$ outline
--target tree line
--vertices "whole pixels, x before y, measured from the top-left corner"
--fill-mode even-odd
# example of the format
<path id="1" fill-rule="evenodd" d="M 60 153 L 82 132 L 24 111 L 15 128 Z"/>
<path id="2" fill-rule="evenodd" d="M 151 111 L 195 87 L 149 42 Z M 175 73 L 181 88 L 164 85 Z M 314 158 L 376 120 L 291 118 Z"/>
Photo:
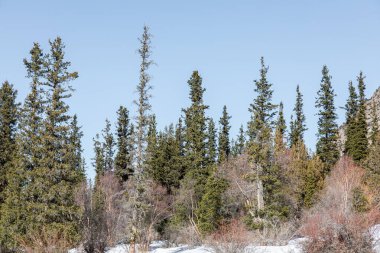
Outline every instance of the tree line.
<path id="1" fill-rule="evenodd" d="M 356 188 L 355 200 L 357 212 L 364 212 L 379 202 L 379 196 L 367 197 L 366 189 L 378 190 L 380 175 L 380 144 L 376 104 L 371 105 L 373 123 L 369 127 L 366 113 L 368 105 L 365 95 L 365 76 L 361 71 L 357 78 L 357 87 L 350 81 L 348 85 L 349 97 L 345 106 L 344 142 L 339 138 L 336 108 L 334 101 L 335 94 L 327 65 L 322 68 L 320 85 L 315 103 L 319 116 L 316 151 L 311 153 L 305 145 L 306 117 L 303 111 L 303 97 L 300 86 L 296 87 L 296 99 L 290 122 L 286 125 L 282 102 L 276 103 L 272 98 L 274 91 L 268 77 L 268 69 L 262 57 L 258 77 L 252 85 L 256 95 L 248 108 L 250 119 L 245 128 L 241 125 L 238 136 L 230 138 L 230 115 L 226 106 L 222 108 L 220 117 L 217 121 L 206 115 L 209 107 L 204 99 L 205 89 L 199 72 L 194 70 L 188 81 L 190 105 L 182 110 L 178 121 L 158 131 L 150 100 L 152 89 L 149 70 L 153 63 L 150 29 L 145 26 L 139 42 L 140 69 L 135 109 L 119 106 L 115 127 L 106 119 L 104 129 L 93 138 L 94 157 L 92 163 L 96 173 L 95 182 L 90 182 L 86 179 L 81 140 L 83 134 L 76 115 L 70 115 L 67 100 L 73 93 L 72 83 L 80 76 L 71 69 L 71 62 L 65 59 L 65 45 L 59 37 L 49 42 L 49 51 L 45 53 L 38 43 L 34 43 L 29 56 L 23 62 L 30 82 L 29 93 L 22 104 L 17 103 L 17 91 L 7 80 L 1 85 L 0 92 L 0 239 L 2 252 L 15 252 L 22 249 L 32 252 L 42 248 L 44 252 L 59 252 L 81 244 L 86 252 L 103 252 L 106 247 L 121 242 L 128 242 L 132 248 L 146 246 L 154 239 L 172 239 L 186 228 L 191 228 L 195 235 L 201 239 L 217 231 L 221 224 L 234 220 L 240 220 L 248 230 L 271 229 L 277 221 L 281 223 L 302 217 L 303 212 L 318 202 L 326 179 L 342 154 L 352 157 L 353 161 L 366 169 L 366 187 Z M 136 117 L 130 117 L 130 110 L 136 110 Z"/>

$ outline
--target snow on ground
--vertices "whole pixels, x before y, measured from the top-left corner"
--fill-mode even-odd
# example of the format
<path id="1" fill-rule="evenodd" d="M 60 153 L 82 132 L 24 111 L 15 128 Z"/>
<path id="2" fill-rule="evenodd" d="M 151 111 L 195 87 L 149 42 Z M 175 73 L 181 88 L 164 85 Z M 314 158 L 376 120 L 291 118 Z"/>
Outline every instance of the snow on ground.
<path id="1" fill-rule="evenodd" d="M 256 246 L 252 245 L 247 247 L 243 253 L 302 253 L 302 243 L 308 239 L 303 238 L 299 238 L 294 240 L 289 241 L 287 245 L 281 246 Z M 158 242 L 153 242 L 150 246 L 151 248 L 150 253 L 214 253 L 214 250 L 206 246 L 192 247 L 184 245 L 184 246 L 171 247 L 169 248 L 165 247 L 165 243 L 161 241 L 156 241 Z M 375 252 L 380 253 L 380 224 L 379 224 L 372 227 L 369 232 L 373 239 Z M 128 245 L 119 245 L 110 249 L 106 253 L 128 253 Z M 67 253 L 81 253 L 80 251 L 73 249 Z"/>

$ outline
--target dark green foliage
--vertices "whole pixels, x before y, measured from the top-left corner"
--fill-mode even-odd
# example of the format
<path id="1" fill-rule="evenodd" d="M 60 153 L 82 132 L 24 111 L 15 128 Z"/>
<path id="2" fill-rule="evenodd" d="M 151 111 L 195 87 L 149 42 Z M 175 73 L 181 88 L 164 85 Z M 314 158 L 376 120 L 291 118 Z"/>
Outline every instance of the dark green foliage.
<path id="1" fill-rule="evenodd" d="M 206 234 L 211 232 L 215 230 L 218 226 L 222 218 L 221 213 L 222 204 L 221 197 L 223 193 L 228 187 L 228 183 L 223 179 L 217 177 L 217 176 L 213 174 L 208 177 L 205 187 L 205 192 L 200 201 L 199 206 L 196 212 L 198 218 L 197 221 L 199 229 L 201 233 Z"/>
<path id="2" fill-rule="evenodd" d="M 365 89 L 365 85 L 364 81 L 365 77 L 361 71 L 357 78 L 358 82 L 359 98 L 359 105 L 356 122 L 356 127 L 354 138 L 354 145 L 353 149 L 350 154 L 355 161 L 361 161 L 367 157 L 368 153 L 368 141 L 367 137 L 368 133 L 368 128 L 366 120 L 366 106 Z"/>
<path id="3" fill-rule="evenodd" d="M 352 203 L 353 207 L 356 212 L 365 212 L 369 210 L 369 204 L 367 199 L 363 191 L 360 187 L 357 187 L 353 189 L 352 196 Z"/>
<path id="4" fill-rule="evenodd" d="M 80 215 L 79 208 L 75 203 L 74 197 L 75 189 L 83 179 L 82 172 L 73 167 L 73 153 L 76 149 L 75 144 L 68 141 L 70 137 L 70 116 L 68 115 L 69 107 L 64 100 L 71 97 L 72 88 L 69 82 L 78 78 L 78 73 L 69 71 L 70 62 L 64 60 L 64 45 L 59 37 L 50 42 L 50 52 L 46 59 L 46 73 L 44 76 L 46 81 L 42 83 L 46 90 L 46 118 L 43 122 L 44 131 L 42 135 L 42 153 L 41 166 L 33 172 L 32 179 L 33 183 L 29 187 L 37 197 L 31 208 L 31 213 L 35 214 L 32 221 L 31 227 L 37 232 L 43 230 L 50 234 L 60 234 L 66 237 L 68 241 L 74 241 L 78 239 L 78 220 Z"/>
<path id="5" fill-rule="evenodd" d="M 318 123 L 318 133 L 317 135 L 318 139 L 316 147 L 316 153 L 325 164 L 326 165 L 325 174 L 330 171 L 332 167 L 335 163 L 339 157 L 338 142 L 337 144 L 338 136 L 338 127 L 336 122 L 337 116 L 335 111 L 334 100 L 335 94 L 331 82 L 331 77 L 328 70 L 327 66 L 323 66 L 322 73 L 322 78 L 321 82 L 320 89 L 317 94 L 316 103 L 316 107 L 319 109 L 318 114 L 319 118 Z"/>
<path id="6" fill-rule="evenodd" d="M 204 186 L 207 180 L 209 174 L 207 166 L 207 160 L 206 156 L 207 152 L 207 129 L 205 111 L 209 106 L 204 105 L 203 98 L 203 94 L 205 90 L 202 86 L 202 79 L 199 75 L 198 71 L 194 71 L 188 82 L 190 89 L 191 106 L 184 110 L 185 116 L 185 160 L 186 172 L 188 180 L 195 180 L 196 196 L 199 200 L 203 193 Z"/>
<path id="7" fill-rule="evenodd" d="M 104 153 L 104 171 L 106 172 L 115 170 L 114 169 L 114 163 L 115 143 L 113 134 L 111 130 L 111 125 L 110 121 L 106 118 L 106 125 L 102 132 L 103 141 L 102 145 L 102 149 Z"/>
<path id="8" fill-rule="evenodd" d="M 255 81 L 255 91 L 257 95 L 249 109 L 251 113 L 251 119 L 248 125 L 248 133 L 249 137 L 248 148 L 249 159 L 255 169 L 254 176 L 258 189 L 257 209 L 261 211 L 264 207 L 264 199 L 270 199 L 264 196 L 265 188 L 271 186 L 267 184 L 264 184 L 263 178 L 266 178 L 271 173 L 272 165 L 272 127 L 274 123 L 273 118 L 275 114 L 276 105 L 272 103 L 272 98 L 273 90 L 271 89 L 272 85 L 267 80 L 267 74 L 268 68 L 265 66 L 263 57 L 261 60 L 260 79 Z"/>
<path id="9" fill-rule="evenodd" d="M 230 144 L 229 133 L 231 127 L 229 121 L 232 117 L 228 115 L 227 108 L 228 107 L 224 106 L 222 116 L 219 121 L 220 127 L 218 143 L 218 162 L 221 163 L 228 160 L 229 157 L 231 152 Z"/>
<path id="10" fill-rule="evenodd" d="M 345 145 L 345 153 L 351 156 L 354 151 L 356 143 L 355 142 L 356 127 L 357 127 L 356 121 L 359 104 L 358 106 L 358 96 L 354 87 L 351 81 L 349 83 L 349 97 L 347 100 L 345 107 L 346 112 L 345 133 L 346 138 Z"/>
<path id="11" fill-rule="evenodd" d="M 85 175 L 84 160 L 82 156 L 82 152 L 83 152 L 81 140 L 83 136 L 83 133 L 78 125 L 77 115 L 74 115 L 71 122 L 70 127 L 70 132 L 68 141 L 72 150 L 69 152 L 72 157 L 69 158 L 72 164 L 71 167 L 75 169 L 80 175 L 83 178 L 79 180 L 82 181 L 85 179 Z"/>
<path id="12" fill-rule="evenodd" d="M 302 193 L 299 199 L 302 207 L 310 208 L 314 204 L 316 203 L 318 199 L 316 195 L 322 189 L 323 185 L 323 170 L 324 166 L 319 157 L 315 156 L 308 161 L 306 169 L 302 174 L 302 187 L 301 185 Z"/>
<path id="13" fill-rule="evenodd" d="M 290 148 L 294 145 L 299 142 L 303 142 L 304 132 L 307 130 L 305 122 L 306 120 L 305 116 L 303 112 L 303 96 L 300 91 L 299 86 L 300 85 L 297 85 L 296 92 L 296 102 L 295 106 L 293 110 L 295 114 L 294 120 L 291 120 L 290 125 Z"/>
<path id="14" fill-rule="evenodd" d="M 123 182 L 127 181 L 129 177 L 133 175 L 133 163 L 132 165 L 133 159 L 133 135 L 132 137 L 133 132 L 133 128 L 130 124 L 129 113 L 127 109 L 121 105 L 117 113 L 118 114 L 117 125 L 117 151 L 115 159 L 115 172 L 120 181 Z"/>
<path id="15" fill-rule="evenodd" d="M 16 141 L 16 130 L 18 118 L 18 103 L 16 102 L 17 92 L 13 87 L 14 86 L 5 81 L 0 88 L 0 251 L 10 249 L 15 246 L 15 238 L 23 229 L 23 225 L 19 221 L 22 214 L 21 204 L 23 200 L 21 194 L 21 184 L 24 174 L 19 165 L 18 149 Z"/>
<path id="16" fill-rule="evenodd" d="M 93 138 L 94 146 L 94 150 L 95 156 L 93 159 L 93 167 L 95 168 L 96 176 L 96 181 L 98 181 L 100 175 L 104 175 L 105 170 L 104 169 L 104 153 L 103 146 L 100 140 L 99 135 L 97 133 L 95 138 Z"/>
<path id="17" fill-rule="evenodd" d="M 16 132 L 18 113 L 18 105 L 16 101 L 17 92 L 9 82 L 5 81 L 2 85 L 0 89 L 0 206 L 4 201 L 3 192 L 7 186 L 7 172 L 11 169 L 10 164 L 15 155 L 16 145 Z"/>
<path id="18" fill-rule="evenodd" d="M 180 181 L 183 177 L 183 166 L 181 162 L 180 145 L 179 147 L 174 131 L 172 124 L 163 132 L 159 133 L 154 142 L 148 142 L 148 161 L 149 173 L 152 178 L 166 188 L 169 193 L 171 193 L 173 189 L 179 188 Z"/>
<path id="19" fill-rule="evenodd" d="M 217 149 L 216 138 L 217 140 L 215 125 L 213 119 L 209 119 L 208 122 L 208 126 L 207 131 L 208 129 L 207 138 L 207 155 L 206 153 L 207 159 L 207 163 L 208 165 L 212 165 L 216 162 L 217 154 Z"/>
<path id="20" fill-rule="evenodd" d="M 236 141 L 232 147 L 232 154 L 235 156 L 243 154 L 245 151 L 246 142 L 244 129 L 242 124 L 241 127 L 239 129 L 239 134 Z"/>
<path id="21" fill-rule="evenodd" d="M 274 149 L 276 154 L 278 154 L 280 152 L 284 151 L 284 150 L 286 146 L 285 142 L 286 124 L 283 111 L 283 103 L 281 102 L 279 106 L 279 111 L 278 118 L 276 123 L 275 134 L 275 145 Z"/>

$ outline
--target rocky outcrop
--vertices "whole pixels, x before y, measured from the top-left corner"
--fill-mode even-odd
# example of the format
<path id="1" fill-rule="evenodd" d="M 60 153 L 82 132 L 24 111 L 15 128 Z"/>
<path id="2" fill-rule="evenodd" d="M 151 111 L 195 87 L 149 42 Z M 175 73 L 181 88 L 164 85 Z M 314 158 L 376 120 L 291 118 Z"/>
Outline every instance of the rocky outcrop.
<path id="1" fill-rule="evenodd" d="M 371 98 L 367 100 L 366 105 L 366 115 L 368 130 L 368 135 L 370 136 L 372 131 L 373 119 L 373 108 L 375 105 L 378 122 L 379 126 L 380 124 L 380 86 L 374 93 Z M 346 139 L 345 132 L 345 125 L 343 125 L 339 127 L 339 133 L 338 131 L 339 137 L 339 146 L 341 154 L 343 153 L 344 145 Z"/>

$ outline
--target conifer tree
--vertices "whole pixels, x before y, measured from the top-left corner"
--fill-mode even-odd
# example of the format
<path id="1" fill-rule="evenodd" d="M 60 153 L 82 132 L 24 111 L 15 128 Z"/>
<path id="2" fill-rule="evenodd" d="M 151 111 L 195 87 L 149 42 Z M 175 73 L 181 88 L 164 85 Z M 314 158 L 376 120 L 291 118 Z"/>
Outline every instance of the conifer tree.
<path id="1" fill-rule="evenodd" d="M 25 100 L 21 113 L 20 122 L 20 136 L 23 165 L 26 171 L 32 171 L 40 165 L 42 156 L 41 151 L 41 137 L 44 106 L 42 84 L 44 76 L 46 70 L 44 64 L 45 57 L 38 43 L 34 43 L 33 47 L 30 51 L 30 59 L 24 59 L 24 64 L 27 71 L 27 77 L 32 80 L 30 84 L 31 90 Z"/>
<path id="2" fill-rule="evenodd" d="M 132 129 L 130 125 L 129 114 L 127 109 L 121 105 L 117 113 L 118 114 L 117 125 L 117 151 L 115 159 L 115 172 L 121 182 L 127 181 L 130 176 L 133 175 L 133 162 L 132 164 L 133 159 L 132 154 L 133 147 L 132 136 Z"/>
<path id="3" fill-rule="evenodd" d="M 275 154 L 277 154 L 283 151 L 285 151 L 284 150 L 286 146 L 285 142 L 286 124 L 283 111 L 283 103 L 281 102 L 279 106 L 279 110 L 278 117 L 276 124 L 275 135 L 275 145 L 274 150 L 275 148 Z"/>
<path id="4" fill-rule="evenodd" d="M 320 89 L 317 94 L 316 102 L 316 106 L 319 110 L 318 113 L 319 117 L 318 124 L 318 133 L 317 135 L 318 139 L 316 147 L 316 153 L 320 158 L 325 165 L 325 171 L 324 176 L 330 170 L 337 160 L 339 156 L 338 143 L 337 145 L 338 135 L 338 126 L 336 122 L 337 116 L 335 111 L 334 100 L 335 94 L 331 82 L 331 77 L 328 70 L 327 66 L 323 66 L 322 73 L 322 78 L 321 82 Z"/>
<path id="5" fill-rule="evenodd" d="M 99 133 L 98 135 L 97 133 L 95 138 L 93 138 L 94 152 L 95 156 L 93 159 L 93 167 L 95 168 L 96 176 L 96 180 L 94 181 L 98 182 L 99 178 L 99 176 L 104 175 L 105 169 L 105 164 L 104 151 L 103 146 L 100 140 Z"/>
<path id="6" fill-rule="evenodd" d="M 232 148 L 232 152 L 234 156 L 240 155 L 244 153 L 245 151 L 246 142 L 244 129 L 242 124 L 241 127 L 239 129 L 239 133 L 237 137 L 237 139 Z"/>
<path id="7" fill-rule="evenodd" d="M 260 210 L 264 209 L 264 188 L 270 185 L 263 185 L 263 179 L 271 168 L 271 152 L 272 138 L 271 136 L 273 123 L 273 118 L 275 114 L 276 105 L 272 103 L 272 98 L 273 90 L 271 89 L 272 85 L 268 82 L 267 77 L 268 67 L 265 66 L 263 56 L 261 60 L 260 79 L 254 81 L 255 85 L 255 91 L 258 95 L 250 106 L 249 110 L 251 113 L 251 119 L 248 125 L 248 131 L 249 137 L 248 150 L 249 158 L 255 172 L 255 179 L 257 186 L 257 209 Z"/>
<path id="8" fill-rule="evenodd" d="M 102 135 L 104 142 L 102 143 L 103 147 L 104 157 L 104 169 L 106 172 L 115 170 L 114 169 L 114 155 L 115 149 L 114 151 L 115 143 L 113 134 L 111 130 L 111 124 L 110 122 L 107 118 L 105 127 L 102 131 Z"/>
<path id="9" fill-rule="evenodd" d="M 220 127 L 219 137 L 218 142 L 218 162 L 221 163 L 228 160 L 228 156 L 229 157 L 231 152 L 229 136 L 230 126 L 229 120 L 232 118 L 228 115 L 227 108 L 228 107 L 224 106 L 222 116 L 219 121 Z"/>
<path id="10" fill-rule="evenodd" d="M 303 112 L 303 96 L 301 92 L 300 93 L 299 85 L 297 85 L 296 92 L 296 102 L 295 106 L 293 110 L 295 114 L 295 119 L 290 122 L 290 145 L 291 147 L 297 143 L 299 142 L 303 142 L 303 136 L 305 131 L 307 130 L 305 122 L 306 118 Z"/>
<path id="11" fill-rule="evenodd" d="M 0 252 L 11 252 L 16 243 L 17 236 L 23 229 L 23 225 L 20 221 L 21 216 L 23 198 L 20 196 L 22 184 L 24 181 L 20 178 L 24 176 L 24 171 L 20 171 L 17 163 L 18 161 L 18 153 L 17 149 L 16 136 L 18 116 L 18 104 L 16 101 L 17 92 L 9 82 L 5 81 L 0 88 Z"/>
<path id="12" fill-rule="evenodd" d="M 69 144 L 72 150 L 69 154 L 73 156 L 72 157 L 68 159 L 72 162 L 72 168 L 73 168 L 78 172 L 79 172 L 81 177 L 82 177 L 81 181 L 85 179 L 85 175 L 84 160 L 82 154 L 83 150 L 82 148 L 82 144 L 81 140 L 83 136 L 83 133 L 80 126 L 78 126 L 78 122 L 77 115 L 75 114 L 72 119 L 70 126 L 70 128 L 69 141 L 68 146 Z"/>
<path id="13" fill-rule="evenodd" d="M 42 151 L 43 157 L 41 161 L 41 167 L 36 172 L 35 170 L 33 184 L 29 187 L 38 189 L 36 201 L 33 206 L 33 215 L 37 216 L 31 218 L 35 223 L 31 226 L 37 233 L 43 229 L 52 235 L 59 234 L 63 236 L 69 241 L 74 242 L 79 238 L 78 227 L 78 221 L 80 217 L 80 211 L 75 202 L 74 196 L 75 190 L 83 178 L 81 172 L 72 167 L 73 148 L 68 143 L 70 136 L 70 117 L 68 113 L 69 107 L 64 100 L 71 97 L 72 88 L 69 82 L 74 80 L 78 77 L 78 73 L 68 71 L 71 63 L 65 60 L 64 45 L 61 38 L 57 37 L 54 41 L 50 41 L 50 51 L 44 63 L 46 71 L 45 77 L 46 81 L 42 83 L 46 88 L 46 118 L 43 123 L 44 125 L 44 131 L 42 137 Z"/>
<path id="14" fill-rule="evenodd" d="M 170 125 L 164 132 L 160 132 L 157 137 L 155 142 L 156 144 L 150 150 L 154 152 L 149 152 L 149 156 L 148 163 L 150 170 L 149 170 L 152 177 L 155 181 L 159 183 L 167 189 L 168 193 L 172 193 L 172 189 L 178 189 L 182 174 L 182 165 L 178 159 L 179 155 L 179 147 L 177 144 L 173 125 Z"/>
<path id="15" fill-rule="evenodd" d="M 32 206 L 28 203 L 33 199 L 33 191 L 29 190 L 25 190 L 25 182 L 31 181 L 31 176 L 35 169 L 40 166 L 42 157 L 41 148 L 41 134 L 43 114 L 43 107 L 41 83 L 44 75 L 44 56 L 38 43 L 34 43 L 33 47 L 30 51 L 30 60 L 24 59 L 24 64 L 27 71 L 27 77 L 32 80 L 30 84 L 31 90 L 24 102 L 19 120 L 19 133 L 17 139 L 18 144 L 17 149 L 13 155 L 12 170 L 7 174 L 8 182 L 5 203 L 1 208 L 0 221 L 0 236 L 1 244 L 6 248 L 0 249 L 5 251 L 13 249 L 18 246 L 17 238 L 23 238 L 27 230 L 28 223 L 25 219 L 30 210 L 25 207 Z"/>
<path id="16" fill-rule="evenodd" d="M 358 77 L 357 76 L 359 96 L 358 110 L 356 122 L 356 129 L 354 137 L 354 148 L 350 154 L 355 161 L 361 161 L 367 157 L 368 153 L 368 141 L 367 137 L 368 133 L 368 128 L 366 118 L 366 110 L 365 85 L 364 81 L 365 77 L 361 71 Z"/>
<path id="17" fill-rule="evenodd" d="M 203 98 L 203 94 L 205 90 L 202 86 L 202 79 L 197 71 L 194 71 L 188 82 L 190 89 L 191 106 L 184 110 L 185 116 L 185 155 L 186 159 L 185 163 L 187 176 L 191 180 L 195 180 L 195 186 L 196 196 L 199 200 L 204 191 L 204 186 L 207 180 L 209 174 L 207 166 L 206 152 L 207 150 L 207 120 L 205 114 L 205 110 L 209 108 L 204 103 Z"/>
<path id="18" fill-rule="evenodd" d="M 18 115 L 18 103 L 16 102 L 17 92 L 9 82 L 5 81 L 2 85 L 0 89 L 0 208 L 5 199 L 4 192 L 8 184 L 7 181 L 7 176 L 9 172 L 12 168 L 10 165 L 15 155 L 16 145 L 16 131 Z"/>
<path id="19" fill-rule="evenodd" d="M 204 235 L 213 231 L 217 228 L 220 222 L 222 217 L 221 213 L 222 205 L 222 193 L 227 189 L 228 185 L 225 179 L 220 178 L 213 174 L 208 177 L 205 187 L 205 193 L 202 197 L 200 201 L 198 209 L 196 211 L 198 219 L 197 221 L 200 232 Z"/>
<path id="20" fill-rule="evenodd" d="M 344 149 L 345 153 L 351 156 L 354 151 L 355 147 L 355 140 L 356 128 L 357 126 L 356 121 L 358 109 L 358 96 L 354 87 L 351 81 L 349 83 L 349 97 L 347 100 L 345 107 L 346 112 L 345 133 L 346 138 L 345 145 Z"/>
<path id="21" fill-rule="evenodd" d="M 139 83 L 137 87 L 138 100 L 134 101 L 138 108 L 136 121 L 136 133 L 137 137 L 136 144 L 136 161 L 137 165 L 135 173 L 141 174 L 143 171 L 143 164 L 145 160 L 145 151 L 147 143 L 147 132 L 149 124 L 150 115 L 151 107 L 150 101 L 151 96 L 150 91 L 153 87 L 149 84 L 151 77 L 148 73 L 150 66 L 155 63 L 150 59 L 151 55 L 151 38 L 152 36 L 149 31 L 149 27 L 145 26 L 144 25 L 142 37 L 139 40 L 140 44 L 140 48 L 138 52 L 141 58 Z"/>
<path id="22" fill-rule="evenodd" d="M 208 121 L 208 125 L 207 142 L 207 155 L 208 165 L 212 165 L 216 162 L 217 154 L 217 149 L 216 138 L 217 140 L 216 133 L 215 124 L 213 120 L 213 119 L 210 118 Z"/>

